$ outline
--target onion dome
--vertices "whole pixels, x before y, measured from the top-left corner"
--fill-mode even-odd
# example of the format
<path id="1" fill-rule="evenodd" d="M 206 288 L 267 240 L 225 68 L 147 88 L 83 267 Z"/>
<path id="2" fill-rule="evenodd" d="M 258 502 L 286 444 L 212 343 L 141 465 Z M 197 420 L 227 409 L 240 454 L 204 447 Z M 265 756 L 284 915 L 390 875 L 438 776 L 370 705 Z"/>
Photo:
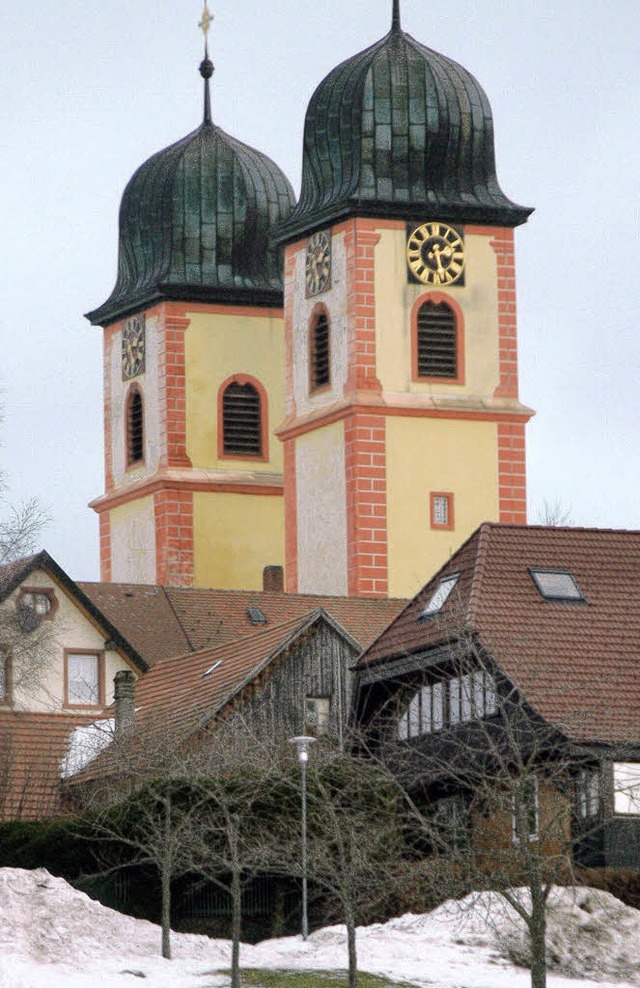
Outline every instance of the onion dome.
<path id="1" fill-rule="evenodd" d="M 304 135 L 301 199 L 277 235 L 283 240 L 348 216 L 443 219 L 513 226 L 523 223 L 533 210 L 514 204 L 503 194 L 496 177 L 492 112 L 487 97 L 475 78 L 462 66 L 418 42 L 400 28 L 399 0 L 394 0 L 392 28 L 385 38 L 334 68 L 313 93 L 307 112 Z"/>
<path id="2" fill-rule="evenodd" d="M 283 306 L 282 260 L 280 250 L 271 243 L 271 230 L 287 218 L 295 201 L 292 187 L 282 171 L 267 156 L 231 137 L 211 121 L 209 81 L 214 69 L 206 54 L 199 70 L 205 80 L 205 111 L 202 125 L 183 139 L 151 157 L 136 171 L 125 189 L 120 207 L 118 272 L 115 288 L 106 302 L 86 316 L 94 324 L 105 325 L 159 301 L 184 299 L 214 303 Z"/>

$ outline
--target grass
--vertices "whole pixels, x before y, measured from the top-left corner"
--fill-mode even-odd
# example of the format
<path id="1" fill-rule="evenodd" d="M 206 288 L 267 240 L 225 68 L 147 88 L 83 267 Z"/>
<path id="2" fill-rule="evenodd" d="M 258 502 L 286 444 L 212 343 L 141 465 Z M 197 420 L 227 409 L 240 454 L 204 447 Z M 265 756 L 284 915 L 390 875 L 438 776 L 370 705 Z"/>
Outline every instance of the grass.
<path id="1" fill-rule="evenodd" d="M 331 971 L 309 971 L 242 969 L 242 980 L 243 988 L 347 988 L 348 982 L 346 973 Z M 358 972 L 358 988 L 415 988 L 415 986 L 405 982 L 399 982 L 388 978 L 366 973 Z"/>

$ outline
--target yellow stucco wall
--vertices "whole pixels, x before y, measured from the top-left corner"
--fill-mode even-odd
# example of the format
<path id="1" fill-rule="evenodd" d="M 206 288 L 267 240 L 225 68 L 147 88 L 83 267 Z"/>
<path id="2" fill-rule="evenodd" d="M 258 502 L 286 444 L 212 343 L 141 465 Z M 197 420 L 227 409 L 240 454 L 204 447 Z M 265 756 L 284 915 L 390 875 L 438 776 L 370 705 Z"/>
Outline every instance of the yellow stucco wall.
<path id="1" fill-rule="evenodd" d="M 199 312 L 188 314 L 191 322 L 186 334 L 185 352 L 187 389 L 187 453 L 194 467 L 208 469 L 249 470 L 259 472 L 281 472 L 283 467 L 282 445 L 273 435 L 273 430 L 284 420 L 284 331 L 282 318 L 259 315 L 213 314 Z M 224 381 L 234 374 L 246 374 L 257 379 L 268 394 L 269 458 L 267 462 L 218 458 L 217 408 L 219 388 Z"/>
<path id="2" fill-rule="evenodd" d="M 387 422 L 387 442 L 389 586 L 389 596 L 412 596 L 461 544 L 482 521 L 498 519 L 497 446 L 497 429 L 494 423 L 478 421 L 388 417 Z M 433 530 L 430 526 L 430 492 L 451 492 L 454 496 L 455 529 L 451 530 Z"/>
<path id="3" fill-rule="evenodd" d="M 194 585 L 198 586 L 256 590 L 262 589 L 262 576 L 264 567 L 270 565 L 284 565 L 284 504 L 283 497 L 251 494 L 219 493 L 195 493 L 193 499 L 194 546 Z"/>
<path id="4" fill-rule="evenodd" d="M 467 256 L 464 286 L 436 290 L 456 301 L 463 311 L 465 330 L 465 384 L 412 382 L 411 313 L 416 300 L 430 291 L 430 287 L 409 282 L 407 277 L 406 231 L 382 229 L 375 253 L 377 375 L 385 393 L 448 394 L 452 396 L 491 396 L 499 381 L 498 305 L 496 256 L 488 235 L 471 234 L 465 237 L 465 248 Z"/>

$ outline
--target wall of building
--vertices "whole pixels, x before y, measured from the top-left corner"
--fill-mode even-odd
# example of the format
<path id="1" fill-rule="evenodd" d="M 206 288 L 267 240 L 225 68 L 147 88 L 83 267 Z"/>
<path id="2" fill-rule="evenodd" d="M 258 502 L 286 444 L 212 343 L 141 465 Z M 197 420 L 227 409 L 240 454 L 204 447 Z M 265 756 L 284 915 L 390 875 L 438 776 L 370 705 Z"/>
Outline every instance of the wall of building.
<path id="1" fill-rule="evenodd" d="M 194 493 L 193 498 L 194 559 L 194 586 L 254 590 L 262 590 L 262 576 L 264 567 L 270 565 L 284 565 L 284 505 L 282 496 L 225 492 L 221 493 Z"/>
<path id="2" fill-rule="evenodd" d="M 153 497 L 147 495 L 110 509 L 110 530 L 112 561 L 111 566 L 111 580 L 115 582 L 148 583 L 156 583 L 156 523 Z"/>

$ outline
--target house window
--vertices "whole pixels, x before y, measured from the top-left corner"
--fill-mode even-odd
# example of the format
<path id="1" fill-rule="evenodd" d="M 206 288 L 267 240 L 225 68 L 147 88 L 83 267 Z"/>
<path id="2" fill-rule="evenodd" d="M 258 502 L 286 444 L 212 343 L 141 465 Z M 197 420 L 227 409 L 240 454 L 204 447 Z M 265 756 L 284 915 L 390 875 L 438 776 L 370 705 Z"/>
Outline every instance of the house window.
<path id="1" fill-rule="evenodd" d="M 93 652 L 67 651 L 65 655 L 66 663 L 66 706 L 101 706 L 103 702 L 103 662 L 102 653 Z"/>
<path id="2" fill-rule="evenodd" d="M 598 815 L 600 806 L 600 777 L 598 768 L 585 768 L 579 770 L 576 780 L 577 811 L 580 818 L 585 819 Z"/>
<path id="3" fill-rule="evenodd" d="M 445 301 L 437 303 L 432 300 L 427 300 L 421 304 L 418 310 L 416 324 L 415 365 L 415 375 L 417 379 L 443 379 L 456 380 L 458 376 L 458 335 L 456 314 L 451 306 Z"/>
<path id="4" fill-rule="evenodd" d="M 619 762 L 614 764 L 613 769 L 614 810 L 617 815 L 631 815 L 640 816 L 640 763 Z"/>
<path id="5" fill-rule="evenodd" d="M 126 446 L 127 466 L 131 467 L 140 464 L 144 458 L 144 411 L 142 394 L 138 386 L 134 386 L 128 391 L 126 409 Z"/>
<path id="6" fill-rule="evenodd" d="M 441 610 L 459 579 L 459 574 L 455 574 L 441 580 L 438 586 L 430 598 L 427 604 L 421 613 L 418 620 L 429 617 L 437 613 Z"/>
<path id="7" fill-rule="evenodd" d="M 316 735 L 326 734 L 328 726 L 330 713 L 330 697 L 307 697 L 305 703 L 305 726 L 314 731 Z"/>
<path id="8" fill-rule="evenodd" d="M 495 685 L 492 675 L 482 670 L 477 670 L 467 674 L 424 685 L 414 694 L 406 708 L 398 720 L 398 739 L 405 740 L 440 731 L 446 726 L 454 726 L 461 723 L 494 715 L 497 711 L 497 701 Z"/>
<path id="9" fill-rule="evenodd" d="M 16 604 L 18 611 L 18 620 L 23 631 L 33 631 L 44 619 L 51 619 L 57 610 L 58 602 L 54 590 L 47 588 L 22 587 L 16 600 Z"/>
<path id="10" fill-rule="evenodd" d="M 468 808 L 463 796 L 458 794 L 438 800 L 436 806 L 434 821 L 439 831 L 442 842 L 452 851 L 462 851 L 468 843 L 468 829 L 469 817 Z"/>
<path id="11" fill-rule="evenodd" d="M 583 602 L 585 599 L 583 594 L 570 571 L 535 569 L 531 568 L 530 573 L 541 595 L 548 600 L 574 602 Z"/>
<path id="12" fill-rule="evenodd" d="M 320 311 L 312 319 L 309 332 L 309 356 L 310 388 L 312 392 L 330 385 L 330 326 L 329 319 L 325 311 Z"/>
<path id="13" fill-rule="evenodd" d="M 263 411 L 261 394 L 256 385 L 247 380 L 233 379 L 223 390 L 221 408 L 222 430 L 222 455 L 246 458 L 264 456 L 263 439 Z"/>
<path id="14" fill-rule="evenodd" d="M 430 495 L 430 523 L 432 529 L 452 530 L 454 527 L 453 504 L 453 493 L 432 492 Z"/>
<path id="15" fill-rule="evenodd" d="M 520 843 L 527 841 L 537 840 L 538 836 L 539 810 L 539 804 L 538 781 L 536 775 L 527 775 L 516 781 L 516 787 L 512 797 L 512 832 L 514 843 Z"/>

